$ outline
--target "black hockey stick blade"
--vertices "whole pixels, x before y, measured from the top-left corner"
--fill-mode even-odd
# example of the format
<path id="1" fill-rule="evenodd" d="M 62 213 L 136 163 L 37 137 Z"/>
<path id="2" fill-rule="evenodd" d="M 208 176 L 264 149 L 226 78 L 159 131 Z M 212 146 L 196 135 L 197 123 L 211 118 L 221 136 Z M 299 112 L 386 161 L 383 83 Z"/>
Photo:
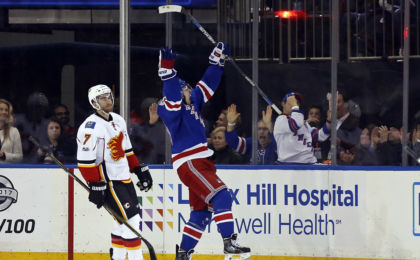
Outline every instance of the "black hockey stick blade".
<path id="1" fill-rule="evenodd" d="M 121 216 L 106 204 L 103 204 L 104 208 L 108 211 L 108 213 L 116 219 L 118 220 L 118 222 L 122 223 L 128 228 L 139 238 L 145 243 L 148 249 L 150 255 L 150 259 L 153 260 L 157 260 L 156 254 L 154 249 L 150 242 L 143 237 L 140 233 L 124 220 L 125 219 Z M 52 152 L 46 147 L 41 146 L 37 140 L 31 136 L 28 139 L 37 147 L 44 151 L 47 155 L 51 157 L 55 162 L 58 165 L 69 175 L 87 191 L 90 192 L 90 190 L 88 186 L 79 178 L 64 165 L 60 160 L 56 158 Z"/>

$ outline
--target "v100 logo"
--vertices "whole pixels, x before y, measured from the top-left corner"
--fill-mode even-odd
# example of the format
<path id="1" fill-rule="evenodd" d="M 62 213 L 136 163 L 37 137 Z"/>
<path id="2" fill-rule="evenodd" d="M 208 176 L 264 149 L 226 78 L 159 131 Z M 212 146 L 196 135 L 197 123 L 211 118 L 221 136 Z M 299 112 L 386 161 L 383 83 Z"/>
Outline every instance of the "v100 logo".
<path id="1" fill-rule="evenodd" d="M 420 182 L 417 182 L 413 183 L 413 234 L 416 236 L 420 236 Z"/>

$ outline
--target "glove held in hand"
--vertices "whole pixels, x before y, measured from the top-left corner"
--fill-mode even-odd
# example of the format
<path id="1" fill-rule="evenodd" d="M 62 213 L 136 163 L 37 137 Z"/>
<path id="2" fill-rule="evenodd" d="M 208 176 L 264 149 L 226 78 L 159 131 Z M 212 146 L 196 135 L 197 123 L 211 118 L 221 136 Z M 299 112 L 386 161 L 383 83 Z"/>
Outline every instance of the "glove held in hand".
<path id="1" fill-rule="evenodd" d="M 137 184 L 137 185 L 141 191 L 149 191 L 153 184 L 153 181 L 149 171 L 148 165 L 142 164 L 141 165 L 135 168 L 134 171 L 134 172 L 137 176 L 139 180 L 139 181 Z"/>
<path id="2" fill-rule="evenodd" d="M 89 185 L 90 190 L 89 197 L 89 201 L 90 201 L 96 205 L 98 209 L 103 206 L 105 202 L 105 198 L 106 194 L 105 192 L 107 188 L 107 186 L 105 182 L 90 182 Z"/>
<path id="3" fill-rule="evenodd" d="M 222 42 L 218 42 L 216 46 L 211 53 L 209 57 L 209 63 L 213 65 L 217 65 L 221 67 L 224 67 L 226 56 L 230 55 L 232 53 L 231 52 L 228 46 Z"/>
<path id="4" fill-rule="evenodd" d="M 174 69 L 174 65 L 176 58 L 176 53 L 172 51 L 172 49 L 168 47 L 164 47 L 166 48 L 161 48 L 159 52 L 159 68 L 158 72 L 159 78 L 160 76 L 162 80 L 167 80 L 176 76 L 177 71 Z"/>

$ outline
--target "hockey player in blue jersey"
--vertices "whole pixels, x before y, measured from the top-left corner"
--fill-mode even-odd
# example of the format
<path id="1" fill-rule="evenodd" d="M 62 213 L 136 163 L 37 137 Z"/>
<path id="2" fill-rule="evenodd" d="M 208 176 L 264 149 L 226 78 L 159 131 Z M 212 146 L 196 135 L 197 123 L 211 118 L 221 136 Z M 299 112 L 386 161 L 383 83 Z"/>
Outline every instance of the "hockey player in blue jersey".
<path id="1" fill-rule="evenodd" d="M 219 42 L 210 55 L 209 60 L 210 65 L 194 89 L 176 76 L 177 72 L 174 68 L 176 54 L 168 47 L 160 50 L 159 63 L 159 75 L 163 81 L 163 97 L 158 106 L 158 113 L 169 130 L 172 141 L 172 155 L 173 167 L 177 172 L 180 179 L 189 189 L 189 198 L 191 209 L 190 217 L 184 228 L 181 244 L 176 248 L 176 260 L 191 260 L 191 256 L 205 229 L 212 219 L 214 213 L 214 220 L 223 239 L 225 256 L 229 259 L 234 255 L 240 255 L 242 259 L 250 258 L 250 249 L 239 245 L 237 241 L 237 236 L 234 232 L 234 225 L 232 211 L 232 198 L 225 184 L 216 174 L 216 169 L 213 163 L 207 159 L 214 153 L 208 148 L 204 122 L 201 117 L 201 108 L 213 95 L 220 82 L 223 71 L 225 56 L 229 54 L 229 50 L 224 43 Z"/>

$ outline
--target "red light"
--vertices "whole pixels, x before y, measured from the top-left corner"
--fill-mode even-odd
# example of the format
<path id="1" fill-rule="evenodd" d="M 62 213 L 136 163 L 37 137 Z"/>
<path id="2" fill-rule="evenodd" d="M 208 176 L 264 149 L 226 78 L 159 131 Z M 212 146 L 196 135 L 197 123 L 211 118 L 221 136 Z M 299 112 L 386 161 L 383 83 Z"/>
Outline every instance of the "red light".
<path id="1" fill-rule="evenodd" d="M 305 12 L 301 11 L 287 10 L 282 10 L 278 11 L 275 11 L 274 13 L 275 17 L 278 17 L 282 19 L 290 19 L 303 18 L 306 16 Z"/>
<path id="2" fill-rule="evenodd" d="M 404 40 L 408 38 L 409 34 L 409 32 L 408 27 L 405 27 L 404 30 L 404 34 L 403 32 L 404 38 Z"/>

